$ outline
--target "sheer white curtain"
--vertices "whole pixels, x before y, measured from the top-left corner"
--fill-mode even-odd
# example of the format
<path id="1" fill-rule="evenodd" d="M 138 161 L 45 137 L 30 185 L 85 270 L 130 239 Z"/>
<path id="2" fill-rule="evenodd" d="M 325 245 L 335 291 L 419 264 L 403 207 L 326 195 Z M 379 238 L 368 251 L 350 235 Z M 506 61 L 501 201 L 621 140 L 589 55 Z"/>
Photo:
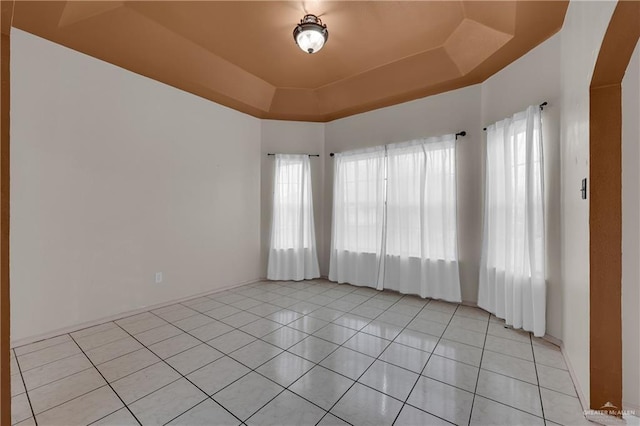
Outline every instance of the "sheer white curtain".
<path id="1" fill-rule="evenodd" d="M 456 186 L 456 144 L 454 134 L 432 138 L 387 146 L 387 207 L 386 252 L 384 258 L 384 287 L 406 293 L 457 302 L 461 301 L 457 245 Z"/>
<path id="2" fill-rule="evenodd" d="M 540 110 L 538 106 L 530 106 L 527 110 L 487 127 L 487 138 L 484 230 L 478 301 L 478 305 L 505 320 L 507 324 L 533 332 L 537 337 L 545 334 L 546 291 L 545 270 L 545 239 L 542 135 Z"/>
<path id="3" fill-rule="evenodd" d="M 292 155 L 276 154 L 275 159 L 275 169 L 272 226 L 267 278 L 274 280 L 300 280 L 320 277 L 317 257 L 314 222 L 309 155 Z"/>
<path id="4" fill-rule="evenodd" d="M 334 176 L 332 238 L 329 279 L 341 283 L 347 282 L 358 286 L 369 286 L 382 289 L 381 260 L 383 245 L 385 174 L 385 147 L 378 147 L 368 149 L 334 154 Z"/>
<path id="5" fill-rule="evenodd" d="M 378 289 L 389 288 L 405 293 L 454 301 L 461 301 L 457 253 L 455 135 L 439 137 L 337 154 L 334 158 L 334 193 L 332 243 L 329 280 L 373 287 Z"/>

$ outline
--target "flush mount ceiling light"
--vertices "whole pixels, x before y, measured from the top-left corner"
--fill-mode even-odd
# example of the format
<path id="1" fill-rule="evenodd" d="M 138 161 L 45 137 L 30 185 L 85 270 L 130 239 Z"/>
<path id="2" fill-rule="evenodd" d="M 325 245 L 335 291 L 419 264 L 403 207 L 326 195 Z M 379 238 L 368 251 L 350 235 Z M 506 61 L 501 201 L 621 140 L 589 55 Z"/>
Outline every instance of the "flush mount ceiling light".
<path id="1" fill-rule="evenodd" d="M 293 37 L 300 49 L 310 54 L 315 53 L 322 49 L 328 38 L 328 32 L 327 28 L 317 16 L 311 14 L 307 14 L 294 29 L 293 33 Z"/>

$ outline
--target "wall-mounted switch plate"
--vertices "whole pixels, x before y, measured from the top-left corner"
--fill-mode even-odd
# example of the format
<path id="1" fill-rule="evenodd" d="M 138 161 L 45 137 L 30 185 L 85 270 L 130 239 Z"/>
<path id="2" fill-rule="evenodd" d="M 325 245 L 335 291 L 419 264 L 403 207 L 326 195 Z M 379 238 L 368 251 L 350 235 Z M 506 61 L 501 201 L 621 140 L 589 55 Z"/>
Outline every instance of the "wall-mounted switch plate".
<path id="1" fill-rule="evenodd" d="M 582 180 L 581 187 L 581 198 L 583 199 L 587 199 L 587 178 L 583 178 Z"/>
<path id="2" fill-rule="evenodd" d="M 161 272 L 156 272 L 155 275 L 155 283 L 157 284 L 162 283 L 163 279 L 163 273 Z"/>

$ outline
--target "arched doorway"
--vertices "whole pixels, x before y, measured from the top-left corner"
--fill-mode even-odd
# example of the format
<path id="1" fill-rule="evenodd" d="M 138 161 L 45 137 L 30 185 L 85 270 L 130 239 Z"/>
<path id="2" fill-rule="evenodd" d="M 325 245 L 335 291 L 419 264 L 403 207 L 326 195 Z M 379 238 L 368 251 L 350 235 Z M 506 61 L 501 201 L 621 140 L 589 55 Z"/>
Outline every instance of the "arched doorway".
<path id="1" fill-rule="evenodd" d="M 590 321 L 590 408 L 608 410 L 610 414 L 619 416 L 622 408 L 622 323 L 621 318 L 622 262 L 622 80 L 640 34 L 640 1 L 619 1 L 611 19 L 600 50 L 592 78 L 590 89 Z"/>

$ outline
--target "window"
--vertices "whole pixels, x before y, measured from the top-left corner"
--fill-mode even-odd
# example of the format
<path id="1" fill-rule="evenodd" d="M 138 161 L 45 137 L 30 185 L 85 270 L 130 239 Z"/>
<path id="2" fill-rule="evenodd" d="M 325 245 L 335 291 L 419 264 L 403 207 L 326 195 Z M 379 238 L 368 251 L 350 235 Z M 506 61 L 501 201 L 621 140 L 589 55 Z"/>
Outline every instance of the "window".
<path id="1" fill-rule="evenodd" d="M 478 305 L 505 320 L 507 324 L 533 332 L 537 336 L 544 336 L 546 307 L 545 246 L 542 129 L 539 106 L 530 106 L 527 110 L 487 127 L 487 142 L 484 229 L 482 255 L 480 267 Z"/>
<path id="2" fill-rule="evenodd" d="M 336 154 L 334 172 L 334 197 L 332 246 L 329 278 L 335 281 L 382 288 L 388 288 L 425 297 L 434 297 L 460 302 L 460 290 L 457 253 L 456 182 L 455 135 L 447 135 L 442 137 L 423 139 L 364 150 Z"/>
<path id="3" fill-rule="evenodd" d="M 267 278 L 277 280 L 298 280 L 315 278 L 319 276 L 315 237 L 310 167 L 309 155 L 290 155 L 276 154 L 274 182 L 273 212 L 271 234 L 271 242 Z"/>

